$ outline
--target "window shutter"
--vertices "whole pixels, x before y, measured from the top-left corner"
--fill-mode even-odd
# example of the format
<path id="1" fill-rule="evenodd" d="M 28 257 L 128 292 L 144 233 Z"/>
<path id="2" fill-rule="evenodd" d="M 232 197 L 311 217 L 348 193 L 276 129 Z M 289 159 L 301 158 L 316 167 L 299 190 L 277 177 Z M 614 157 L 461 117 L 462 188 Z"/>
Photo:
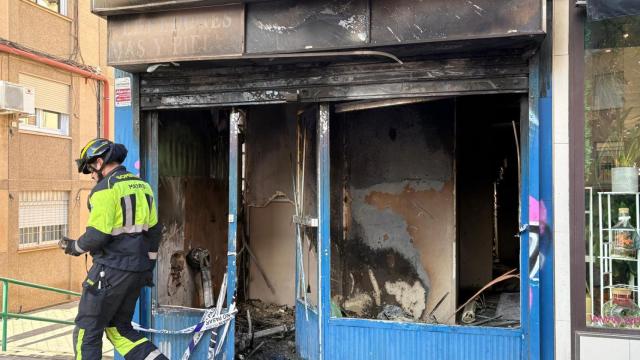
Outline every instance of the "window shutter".
<path id="1" fill-rule="evenodd" d="M 35 108 L 56 112 L 63 114 L 69 114 L 70 104 L 70 87 L 69 85 L 19 73 L 19 80 L 20 84 L 32 87 L 35 89 Z"/>
<path id="2" fill-rule="evenodd" d="M 40 191 L 36 192 L 21 192 L 19 196 L 19 228 L 25 228 L 41 226 L 58 225 L 66 225 L 68 221 L 69 194 L 67 192 L 49 191 Z"/>

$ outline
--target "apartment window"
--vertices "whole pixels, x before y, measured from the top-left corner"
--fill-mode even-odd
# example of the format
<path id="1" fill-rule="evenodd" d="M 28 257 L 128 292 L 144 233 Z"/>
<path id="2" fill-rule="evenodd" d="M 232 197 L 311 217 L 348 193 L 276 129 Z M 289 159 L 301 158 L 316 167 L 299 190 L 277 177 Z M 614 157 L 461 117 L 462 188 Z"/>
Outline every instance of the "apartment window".
<path id="1" fill-rule="evenodd" d="M 66 16 L 67 14 L 66 10 L 67 6 L 67 0 L 30 0 L 33 2 L 37 4 L 50 10 Z"/>
<path id="2" fill-rule="evenodd" d="M 20 117 L 20 128 L 23 129 L 66 136 L 69 135 L 69 125 L 70 89 L 69 85 L 37 77 L 24 74 L 19 74 L 19 80 L 21 84 L 34 88 L 35 92 L 35 101 L 36 113 L 29 116 Z"/>
<path id="3" fill-rule="evenodd" d="M 55 243 L 68 234 L 68 217 L 69 195 L 67 192 L 46 191 L 37 191 L 35 192 L 21 192 L 19 199 L 19 248 L 26 248 Z"/>
<path id="4" fill-rule="evenodd" d="M 20 118 L 20 125 L 23 129 L 40 131 L 54 133 L 52 134 L 68 135 L 68 115 L 41 109 L 37 109 L 35 115 L 28 116 Z"/>

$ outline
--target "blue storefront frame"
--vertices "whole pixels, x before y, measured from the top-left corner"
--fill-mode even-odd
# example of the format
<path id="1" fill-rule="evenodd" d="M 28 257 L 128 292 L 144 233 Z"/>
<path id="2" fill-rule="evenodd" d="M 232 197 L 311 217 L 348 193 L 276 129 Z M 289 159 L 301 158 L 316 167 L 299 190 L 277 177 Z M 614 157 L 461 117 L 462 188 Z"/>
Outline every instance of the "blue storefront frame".
<path id="1" fill-rule="evenodd" d="M 491 359 L 495 360 L 528 359 L 542 359 L 542 353 L 549 354 L 550 350 L 543 350 L 541 329 L 543 321 L 540 306 L 541 286 L 540 282 L 541 270 L 547 275 L 552 267 L 551 254 L 541 252 L 551 248 L 542 246 L 541 234 L 546 234 L 545 241 L 550 236 L 546 207 L 552 207 L 549 199 L 541 199 L 541 190 L 550 188 L 548 178 L 542 181 L 540 175 L 543 167 L 547 172 L 551 165 L 550 158 L 551 148 L 541 148 L 540 128 L 543 121 L 545 130 L 550 126 L 550 102 L 546 101 L 541 105 L 540 58 L 538 53 L 530 59 L 527 110 L 527 121 L 521 122 L 522 154 L 521 173 L 522 177 L 520 222 L 521 226 L 521 327 L 517 329 L 479 328 L 422 324 L 409 324 L 374 320 L 331 318 L 330 311 L 322 309 L 330 309 L 330 253 L 331 245 L 329 229 L 330 193 L 329 183 L 330 175 L 330 123 L 327 109 L 325 114 L 320 109 L 318 133 L 319 217 L 320 259 L 319 263 L 320 283 L 320 299 L 318 331 L 319 352 L 315 353 L 302 347 L 306 342 L 298 343 L 298 350 L 309 359 L 378 359 L 400 358 L 460 360 L 465 359 Z M 552 278 L 546 277 L 545 294 L 552 288 Z M 545 323 L 554 318 L 546 314 Z M 313 322 L 307 322 L 307 326 L 314 326 Z M 312 333 L 305 329 L 304 333 Z"/>
<path id="2" fill-rule="evenodd" d="M 410 358 L 423 359 L 553 359 L 553 304 L 552 203 L 551 161 L 552 157 L 551 138 L 551 95 L 548 83 L 542 84 L 541 78 L 549 75 L 550 69 L 542 67 L 540 63 L 548 60 L 535 54 L 530 60 L 528 110 L 528 122 L 521 124 L 522 151 L 521 228 L 521 328 L 513 329 L 399 323 L 375 320 L 330 318 L 330 250 L 331 246 L 329 222 L 330 204 L 330 159 L 328 103 L 319 106 L 318 145 L 318 200 L 320 257 L 318 263 L 320 277 L 318 311 L 305 312 L 302 304 L 296 307 L 296 343 L 299 354 L 306 359 L 373 359 Z M 157 124 L 146 124 L 145 134 L 140 134 L 141 121 L 135 110 L 137 93 L 134 87 L 133 106 L 115 109 L 115 140 L 125 144 L 130 149 L 127 167 L 135 169 L 135 161 L 142 164 L 141 173 L 157 193 Z M 229 186 L 229 204 L 230 208 L 228 270 L 229 274 L 235 273 L 235 216 L 237 212 L 238 186 Z M 137 321 L 149 326 L 159 325 L 157 315 L 152 315 L 153 291 L 146 290 L 142 292 Z M 177 317 L 171 320 L 176 327 L 193 325 L 193 316 Z M 234 131 L 231 125 L 230 165 L 237 164 L 238 148 L 233 145 Z M 231 330 L 225 348 L 225 355 L 234 354 Z M 232 281 L 227 292 L 227 302 L 233 301 L 236 284 Z M 234 172 L 230 169 L 229 184 L 238 184 L 237 166 Z M 135 76 L 118 71 L 115 77 L 130 76 L 135 84 Z M 155 344 L 160 340 L 153 337 Z"/>

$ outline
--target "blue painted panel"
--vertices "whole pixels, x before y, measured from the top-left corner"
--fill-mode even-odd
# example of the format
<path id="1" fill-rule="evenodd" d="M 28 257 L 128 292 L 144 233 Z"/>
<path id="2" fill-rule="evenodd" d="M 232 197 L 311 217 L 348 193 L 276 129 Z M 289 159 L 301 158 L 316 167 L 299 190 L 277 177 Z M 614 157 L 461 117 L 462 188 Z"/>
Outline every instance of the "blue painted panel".
<path id="1" fill-rule="evenodd" d="M 523 165 L 523 182 L 527 183 L 527 191 L 520 194 L 524 198 L 522 205 L 527 211 L 523 210 L 522 215 L 528 225 L 528 231 L 524 233 L 521 251 L 523 258 L 521 272 L 524 299 L 523 314 L 527 321 L 523 326 L 528 335 L 525 339 L 525 351 L 522 359 L 540 359 L 540 262 L 540 216 L 542 212 L 540 201 L 540 129 L 539 110 L 540 68 L 539 55 L 534 55 L 530 60 L 529 87 L 529 117 L 526 125 L 527 133 L 527 146 L 523 148 L 526 160 L 526 166 Z"/>
<path id="2" fill-rule="evenodd" d="M 319 220 L 318 237 L 320 240 L 320 261 L 318 261 L 318 273 L 320 274 L 319 309 L 320 318 L 318 342 L 319 342 L 319 359 L 331 359 L 326 356 L 325 340 L 330 315 L 331 287 L 330 256 L 330 236 L 331 232 L 330 225 L 330 201 L 331 196 L 330 191 L 330 125 L 329 104 L 324 103 L 319 106 L 318 125 L 318 136 L 319 140 L 318 145 L 318 171 L 319 175 L 318 208 Z"/>
<path id="3" fill-rule="evenodd" d="M 229 306 L 235 301 L 236 291 L 236 275 L 237 225 L 239 195 L 238 190 L 238 168 L 240 147 L 238 136 L 240 123 L 243 123 L 245 114 L 241 110 L 235 109 L 231 112 L 229 130 L 229 187 L 228 191 L 229 197 L 229 208 L 228 243 L 227 264 L 228 282 L 226 298 L 227 306 Z M 235 352 L 234 346 L 235 320 L 231 320 L 231 322 L 225 342 L 225 359 L 233 359 Z"/>
<path id="4" fill-rule="evenodd" d="M 541 360 L 551 360 L 555 358 L 554 301 L 554 254 L 553 249 L 554 233 L 553 173 L 553 136 L 552 101 L 552 44 L 551 37 L 547 36 L 540 48 L 540 89 L 539 110 L 540 132 L 540 275 L 540 332 Z M 553 0 L 545 0 L 547 4 L 547 28 L 553 31 L 552 20 Z"/>
<path id="5" fill-rule="evenodd" d="M 125 145 L 128 150 L 128 154 L 123 165 L 130 171 L 135 174 L 140 175 L 140 145 L 139 128 L 134 120 L 134 110 L 132 106 L 115 107 L 114 116 L 114 141 Z M 115 76 L 117 78 L 129 77 L 133 85 L 134 79 L 132 74 L 116 69 Z M 137 323 L 143 322 L 140 317 L 140 302 L 138 302 L 133 318 Z M 115 360 L 121 360 L 124 358 L 116 353 Z M 148 290 L 143 290 L 142 297 L 146 298 L 145 294 Z"/>
<path id="6" fill-rule="evenodd" d="M 295 327 L 296 347 L 298 355 L 303 359 L 308 360 L 315 360 L 319 359 L 318 333 L 319 327 L 319 318 L 317 313 L 312 309 L 308 309 L 305 314 L 305 306 L 297 300 L 295 310 L 296 314 L 295 319 Z"/>
<path id="7" fill-rule="evenodd" d="M 159 307 L 154 315 L 155 329 L 179 330 L 196 324 L 201 320 L 203 313 L 202 311 L 183 309 L 179 310 Z M 170 335 L 158 334 L 154 336 L 154 344 L 170 359 L 180 359 L 193 336 L 191 335 Z M 207 359 L 208 347 L 211 337 L 209 332 L 200 341 L 195 351 L 191 356 L 192 359 Z"/>
<path id="8" fill-rule="evenodd" d="M 540 99 L 540 146 L 541 158 L 540 171 L 541 175 L 540 182 L 541 209 L 540 230 L 540 258 L 541 262 L 540 271 L 540 306 L 541 324 L 540 328 L 541 336 L 541 359 L 548 360 L 554 359 L 555 338 L 554 321 L 554 281 L 553 222 L 554 216 L 552 172 L 553 174 L 552 157 L 553 150 L 552 141 L 552 102 L 551 91 L 547 89 L 547 96 Z"/>
<path id="9" fill-rule="evenodd" d="M 519 360 L 522 355 L 522 334 L 521 330 L 473 327 L 460 327 L 438 326 L 422 324 L 408 324 L 358 319 L 330 319 L 325 339 L 326 343 L 326 359 L 362 360 L 383 359 L 387 360 L 396 359 L 476 360 Z"/>

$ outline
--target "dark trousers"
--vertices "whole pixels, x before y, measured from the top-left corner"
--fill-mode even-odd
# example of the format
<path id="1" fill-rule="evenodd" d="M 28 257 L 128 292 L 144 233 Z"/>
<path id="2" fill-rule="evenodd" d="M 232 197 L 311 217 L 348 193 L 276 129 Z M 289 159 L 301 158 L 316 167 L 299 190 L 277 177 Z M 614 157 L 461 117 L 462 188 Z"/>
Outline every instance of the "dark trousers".
<path id="1" fill-rule="evenodd" d="M 128 272 L 111 268 L 95 263 L 90 270 L 84 283 L 73 335 L 76 359 L 97 360 L 102 358 L 102 340 L 104 331 L 117 351 L 127 360 L 158 360 L 167 359 L 150 341 L 141 334 L 133 329 L 131 323 L 137 300 L 143 287 L 151 282 L 151 272 Z"/>

